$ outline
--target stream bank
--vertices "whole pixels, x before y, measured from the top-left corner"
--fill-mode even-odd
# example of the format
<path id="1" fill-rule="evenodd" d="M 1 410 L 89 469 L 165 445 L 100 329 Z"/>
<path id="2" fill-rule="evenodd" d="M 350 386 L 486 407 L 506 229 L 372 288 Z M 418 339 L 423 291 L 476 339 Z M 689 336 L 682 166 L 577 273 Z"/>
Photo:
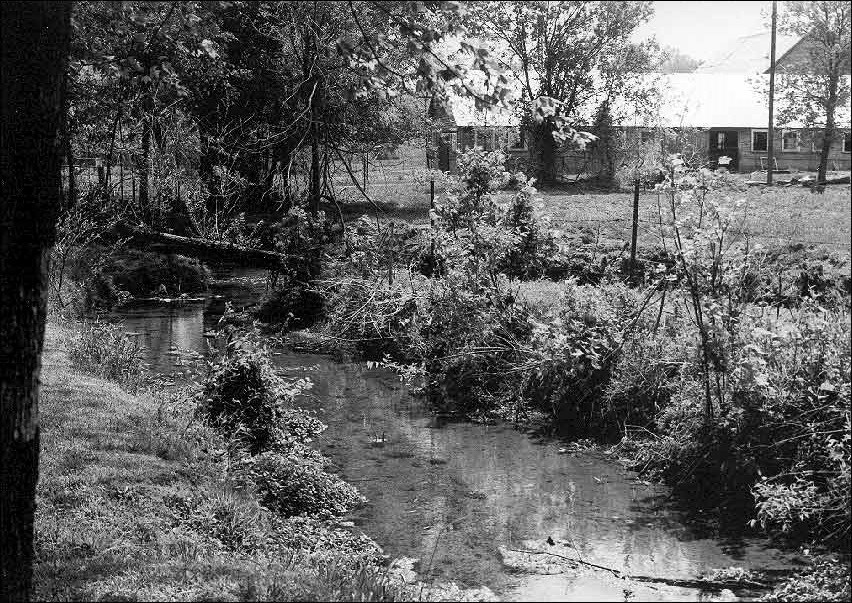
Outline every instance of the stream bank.
<path id="1" fill-rule="evenodd" d="M 315 386 L 300 402 L 329 426 L 318 441 L 319 450 L 334 461 L 336 471 L 365 495 L 369 502 L 346 518 L 377 541 L 388 555 L 409 564 L 419 580 L 453 582 L 463 587 L 486 586 L 504 600 L 624 600 L 626 590 L 641 600 L 714 600 L 735 595 L 749 598 L 757 593 L 745 587 L 735 592 L 626 582 L 611 573 L 521 558 L 515 552 L 567 546 L 582 560 L 629 574 L 688 580 L 708 575 L 715 569 L 737 566 L 752 570 L 794 568 L 796 559 L 759 538 L 722 537 L 697 527 L 670 503 L 668 489 L 644 481 L 601 453 L 568 453 L 561 442 L 521 432 L 509 425 L 447 422 L 431 414 L 420 401 L 412 398 L 394 374 L 358 363 L 338 364 L 326 356 L 290 353 L 282 350 L 274 353 L 273 361 L 287 376 L 311 378 Z M 205 302 L 167 305 L 137 304 L 114 313 L 130 332 L 139 333 L 152 369 L 160 373 L 180 372 L 206 351 L 205 335 L 215 325 L 227 299 L 237 308 L 249 304 L 263 286 L 260 272 L 233 271 L 219 275 L 219 283 Z"/>

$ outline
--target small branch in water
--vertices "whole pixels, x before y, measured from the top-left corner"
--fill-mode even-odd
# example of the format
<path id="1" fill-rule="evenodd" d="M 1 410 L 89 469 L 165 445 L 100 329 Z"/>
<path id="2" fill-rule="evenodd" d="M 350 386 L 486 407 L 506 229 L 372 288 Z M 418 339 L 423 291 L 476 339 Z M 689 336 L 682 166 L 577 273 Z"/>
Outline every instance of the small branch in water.
<path id="1" fill-rule="evenodd" d="M 770 588 L 771 584 L 767 582 L 750 580 L 730 581 L 718 581 L 698 579 L 679 579 L 626 574 L 618 570 L 578 559 L 550 552 L 507 548 L 508 551 L 533 555 L 546 555 L 559 558 L 575 564 L 582 565 L 609 572 L 616 578 L 638 582 L 657 583 L 678 587 L 711 590 L 736 589 L 745 587 L 764 588 Z"/>

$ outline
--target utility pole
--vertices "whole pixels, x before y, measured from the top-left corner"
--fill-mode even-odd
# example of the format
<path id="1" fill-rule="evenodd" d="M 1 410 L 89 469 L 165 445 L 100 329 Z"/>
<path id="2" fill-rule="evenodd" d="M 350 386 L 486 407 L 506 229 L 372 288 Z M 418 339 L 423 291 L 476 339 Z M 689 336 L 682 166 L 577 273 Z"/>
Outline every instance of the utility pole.
<path id="1" fill-rule="evenodd" d="M 766 185 L 773 185 L 774 149 L 774 96 L 775 84 L 776 40 L 777 10 L 777 0 L 773 0 L 772 5 L 771 30 L 770 74 L 769 93 L 769 112 L 767 142 L 767 174 Z"/>

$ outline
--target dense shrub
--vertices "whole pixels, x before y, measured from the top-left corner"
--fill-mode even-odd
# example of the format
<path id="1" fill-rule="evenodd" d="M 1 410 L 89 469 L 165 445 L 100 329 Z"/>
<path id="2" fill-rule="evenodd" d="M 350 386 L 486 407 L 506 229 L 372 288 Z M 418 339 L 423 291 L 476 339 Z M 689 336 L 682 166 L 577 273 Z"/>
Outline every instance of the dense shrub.
<path id="1" fill-rule="evenodd" d="M 254 338 L 247 336 L 237 336 L 227 342 L 223 354 L 212 362 L 202 390 L 199 394 L 199 409 L 203 417 L 226 434 L 236 438 L 253 454 L 278 446 L 285 446 L 293 440 L 302 441 L 313 431 L 319 431 L 321 423 L 316 422 L 316 429 L 310 428 L 309 420 L 295 421 L 291 405 L 295 397 L 310 385 L 304 381 L 287 381 L 276 374 L 269 360 L 268 351 Z"/>
<path id="2" fill-rule="evenodd" d="M 534 190 L 529 187 L 523 187 L 514 197 L 501 221 L 501 226 L 513 235 L 500 263 L 500 270 L 507 276 L 524 279 L 532 279 L 560 272 L 558 257 L 558 248 L 551 233 L 547 229 L 548 224 L 544 218 L 536 216 L 533 206 L 533 198 Z"/>
<path id="3" fill-rule="evenodd" d="M 618 388 L 641 389 L 643 385 L 631 383 L 625 374 L 615 387 L 611 383 L 618 368 L 626 368 L 627 364 L 620 364 L 626 342 L 633 341 L 637 328 L 646 326 L 641 320 L 644 306 L 638 293 L 621 283 L 593 287 L 568 284 L 553 316 L 535 325 L 525 359 L 526 380 L 523 389 L 524 400 L 532 407 L 547 413 L 563 432 L 578 435 L 594 434 L 604 438 L 618 432 L 631 415 L 633 401 L 621 402 Z M 646 413 L 648 409 L 637 409 L 631 419 Z"/>
<path id="4" fill-rule="evenodd" d="M 289 280 L 286 284 L 279 284 L 270 291 L 264 294 L 253 313 L 260 320 L 266 323 L 293 330 L 309 327 L 318 321 L 323 315 L 325 308 L 325 301 L 321 294 L 312 286 Z"/>
<path id="5" fill-rule="evenodd" d="M 797 306 L 803 299 L 818 298 L 823 305 L 834 307 L 848 306 L 852 288 L 849 255 L 843 256 L 813 245 L 791 244 L 768 249 L 764 253 L 764 269 L 759 276 L 760 282 L 759 293 L 762 299 L 790 306 Z"/>
<path id="6" fill-rule="evenodd" d="M 101 277 L 115 289 L 128 291 L 132 295 L 136 296 L 156 294 L 162 292 L 171 295 L 206 291 L 210 279 L 209 270 L 197 259 L 175 254 L 163 254 L 133 250 L 129 250 L 112 257 L 101 270 Z"/>
<path id="7" fill-rule="evenodd" d="M 259 320 L 285 328 L 298 329 L 312 325 L 322 316 L 325 302 L 314 286 L 314 279 L 318 277 L 322 269 L 322 246 L 332 240 L 331 224 L 327 221 L 323 212 L 314 217 L 300 208 L 292 208 L 280 223 L 270 228 L 272 241 L 275 250 L 286 258 L 276 270 L 271 271 L 271 288 L 262 299 L 255 313 Z"/>
<path id="8" fill-rule="evenodd" d="M 380 360 L 387 356 L 400 360 L 413 360 L 410 340 L 414 326 L 417 302 L 417 294 L 413 292 L 413 283 L 418 278 L 410 275 L 410 282 L 399 280 L 391 287 L 379 277 L 372 279 L 339 277 L 319 283 L 323 288 L 327 303 L 326 321 L 323 327 L 324 332 L 352 350 L 361 358 L 371 360 Z"/>
<path id="9" fill-rule="evenodd" d="M 678 386 L 678 379 L 683 369 L 685 353 L 683 338 L 656 334 L 646 329 L 639 329 L 626 343 L 613 362 L 609 380 L 603 390 L 600 411 L 606 425 L 608 435 L 615 435 L 615 430 L 620 429 L 623 433 L 632 428 L 651 428 L 659 412 L 669 405 L 673 394 Z"/>
<path id="10" fill-rule="evenodd" d="M 202 416 L 230 439 L 238 443 L 231 475 L 236 482 L 246 484 L 255 490 L 262 505 L 285 516 L 301 515 L 324 518 L 343 514 L 363 500 L 352 486 L 326 471 L 326 459 L 307 445 L 326 427 L 311 413 L 294 406 L 295 398 L 311 384 L 305 380 L 291 381 L 276 374 L 269 359 L 269 353 L 255 330 L 246 330 L 229 310 L 222 319 L 219 338 L 223 348 L 211 365 L 203 389 L 198 395 L 198 409 Z M 244 540 L 241 529 L 232 537 L 225 534 L 216 536 L 240 543 Z M 227 528 L 234 522 L 217 522 Z"/>
<path id="11" fill-rule="evenodd" d="M 426 378 L 426 390 L 433 405 L 440 409 L 469 414 L 506 409 L 514 405 L 520 373 L 515 370 L 518 349 L 529 339 L 531 328 L 528 310 L 509 293 L 487 289 L 471 291 L 449 277 L 438 283 L 434 283 L 418 309 L 417 333 L 411 345 L 415 355 L 422 360 Z"/>
<path id="12" fill-rule="evenodd" d="M 500 151 L 488 152 L 471 148 L 459 157 L 459 176 L 457 181 L 451 183 L 446 194 L 436 205 L 435 214 L 437 218 L 436 249 L 441 263 L 464 271 L 474 279 L 489 278 L 492 286 L 496 284 L 497 274 L 524 279 L 538 278 L 546 274 L 562 272 L 562 265 L 548 219 L 535 210 L 541 205 L 536 197 L 537 191 L 523 173 L 511 174 L 504 169 L 505 156 Z M 505 206 L 496 202 L 496 192 L 507 187 L 515 189 L 512 200 Z"/>
<path id="13" fill-rule="evenodd" d="M 642 442 L 637 464 L 654 471 L 682 492 L 709 505 L 723 502 L 750 505 L 752 489 L 757 503 L 757 520 L 765 527 L 797 537 L 819 534 L 827 540 L 841 541 L 849 537 L 850 399 L 850 330 L 848 314 L 825 315 L 807 303 L 793 321 L 744 316 L 740 327 L 725 344 L 731 368 L 724 383 L 720 382 L 723 403 L 717 415 L 709 424 L 702 408 L 702 386 L 694 361 L 672 383 L 671 402 L 657 413 L 654 437 Z"/>
<path id="14" fill-rule="evenodd" d="M 355 488 L 334 475 L 325 472 L 326 461 L 319 453 L 298 443 L 284 451 L 267 451 L 241 460 L 233 467 L 236 473 L 247 477 L 254 484 L 263 505 L 285 516 L 306 515 L 321 518 L 329 518 L 347 513 L 350 509 L 364 501 Z"/>
<path id="15" fill-rule="evenodd" d="M 139 297 L 162 295 L 175 296 L 206 291 L 210 281 L 210 271 L 199 260 L 180 255 L 133 250 L 111 251 L 104 247 L 93 246 L 77 253 L 69 262 L 69 274 L 71 279 L 82 284 L 86 292 L 86 306 L 90 308 L 109 308 L 132 296 Z"/>
<path id="16" fill-rule="evenodd" d="M 803 602 L 812 601 L 835 602 L 846 602 L 852 598 L 852 584 L 850 580 L 850 568 L 848 563 L 831 557 L 823 557 L 815 560 L 814 565 L 786 580 L 774 588 L 772 592 L 762 597 L 759 601 L 780 602 Z"/>

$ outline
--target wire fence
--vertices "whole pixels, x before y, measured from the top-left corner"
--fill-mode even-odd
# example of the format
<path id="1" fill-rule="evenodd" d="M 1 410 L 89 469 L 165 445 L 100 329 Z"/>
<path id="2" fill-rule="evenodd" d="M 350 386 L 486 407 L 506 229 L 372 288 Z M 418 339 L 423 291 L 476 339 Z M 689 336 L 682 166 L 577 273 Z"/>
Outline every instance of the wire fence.
<path id="1" fill-rule="evenodd" d="M 834 251 L 848 253 L 852 247 L 852 195 L 848 184 L 828 185 L 822 193 L 802 186 L 746 187 L 747 175 L 741 175 L 740 188 L 728 191 L 708 191 L 708 195 L 725 207 L 740 200 L 741 206 L 729 232 L 733 237 L 750 239 L 765 246 L 795 245 L 822 246 Z M 586 230 L 603 237 L 630 242 L 633 225 L 633 191 L 598 191 L 577 175 L 568 175 L 562 179 L 573 183 L 542 190 L 543 213 L 549 216 L 554 227 L 565 230 Z M 428 222 L 430 199 L 429 179 L 434 173 L 424 169 L 426 163 L 421 150 L 421 156 L 402 157 L 391 160 L 372 160 L 365 169 L 369 169 L 359 186 L 372 200 L 381 203 L 390 218 L 397 214 L 412 222 L 424 224 Z M 640 244 L 652 244 L 671 234 L 672 220 L 665 195 L 642 187 L 639 193 L 638 229 Z M 435 185 L 438 203 L 447 190 L 447 181 L 440 175 Z M 363 194 L 351 187 L 347 191 L 359 194 L 343 195 L 348 199 L 363 198 Z M 507 201 L 512 193 L 503 193 L 497 198 Z M 341 188 L 345 190 L 347 185 L 342 179 Z"/>
<path id="2" fill-rule="evenodd" d="M 740 199 L 744 200 L 741 219 L 732 226 L 731 234 L 737 237 L 746 237 L 765 246 L 796 245 L 824 246 L 829 250 L 848 253 L 852 248 L 852 198 L 849 185 L 828 185 L 822 195 L 803 187 L 750 188 L 739 191 L 711 192 L 723 205 Z M 351 207 L 350 216 L 359 211 L 378 214 L 380 218 L 399 219 L 419 225 L 429 224 L 430 194 L 430 179 L 435 179 L 435 197 L 438 204 L 447 191 L 448 182 L 445 176 L 427 169 L 424 149 L 409 150 L 381 158 L 351 157 L 347 169 L 340 163 L 333 164 L 330 172 L 333 191 L 341 207 Z M 630 242 L 633 223 L 633 191 L 597 191 L 578 180 L 577 184 L 565 185 L 541 191 L 544 213 L 549 216 L 553 227 L 567 231 L 585 231 L 598 237 Z M 640 246 L 653 245 L 671 234 L 671 218 L 666 197 L 655 191 L 642 189 L 639 195 L 638 229 Z M 139 177 L 132 165 L 118 164 L 110 167 L 109 182 L 114 195 L 135 205 L 139 196 Z M 78 188 L 103 183 L 107 176 L 105 163 L 95 158 L 78 158 L 75 172 Z M 151 182 L 150 199 L 160 196 Z M 508 202 L 512 193 L 506 192 L 497 197 Z M 168 193 L 174 198 L 182 195 L 179 189 Z M 62 174 L 67 187 L 68 173 L 65 165 Z"/>

